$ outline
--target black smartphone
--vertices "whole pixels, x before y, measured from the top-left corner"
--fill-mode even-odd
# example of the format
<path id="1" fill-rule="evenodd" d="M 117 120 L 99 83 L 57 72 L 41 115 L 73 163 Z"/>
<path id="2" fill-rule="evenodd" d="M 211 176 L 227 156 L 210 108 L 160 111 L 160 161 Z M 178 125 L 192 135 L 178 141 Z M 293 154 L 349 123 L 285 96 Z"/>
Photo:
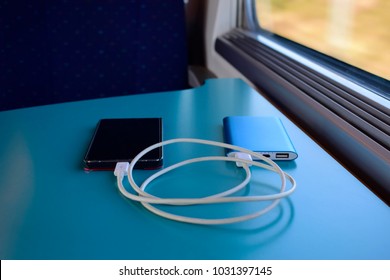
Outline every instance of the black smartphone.
<path id="1" fill-rule="evenodd" d="M 114 170 L 117 162 L 131 162 L 134 157 L 140 152 L 146 148 L 152 145 L 162 141 L 162 118 L 129 118 L 125 119 L 101 119 L 98 123 L 84 159 L 84 170 Z M 163 157 L 162 146 L 144 155 L 134 167 L 138 169 L 154 169 L 162 167 L 163 163 Z"/>

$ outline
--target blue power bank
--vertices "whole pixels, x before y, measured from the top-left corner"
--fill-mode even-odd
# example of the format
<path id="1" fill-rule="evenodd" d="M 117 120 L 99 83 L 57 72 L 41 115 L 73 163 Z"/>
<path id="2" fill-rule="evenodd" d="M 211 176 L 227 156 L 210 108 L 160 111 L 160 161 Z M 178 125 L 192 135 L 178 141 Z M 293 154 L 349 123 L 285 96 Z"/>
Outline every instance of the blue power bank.
<path id="1" fill-rule="evenodd" d="M 298 155 L 280 119 L 276 117 L 250 116 L 228 116 L 223 119 L 224 137 L 226 143 L 242 147 L 259 153 L 273 160 L 292 160 L 296 159 Z M 227 150 L 228 154 L 235 151 Z"/>

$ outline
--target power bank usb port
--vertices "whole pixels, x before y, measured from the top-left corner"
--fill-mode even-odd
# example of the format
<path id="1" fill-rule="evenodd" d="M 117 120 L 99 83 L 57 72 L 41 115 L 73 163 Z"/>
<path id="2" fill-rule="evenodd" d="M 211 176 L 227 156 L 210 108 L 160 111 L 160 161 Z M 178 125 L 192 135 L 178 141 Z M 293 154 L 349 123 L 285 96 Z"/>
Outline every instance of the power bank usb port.
<path id="1" fill-rule="evenodd" d="M 289 158 L 289 154 L 287 153 L 276 153 L 276 154 L 275 158 L 280 159 L 285 159 Z"/>

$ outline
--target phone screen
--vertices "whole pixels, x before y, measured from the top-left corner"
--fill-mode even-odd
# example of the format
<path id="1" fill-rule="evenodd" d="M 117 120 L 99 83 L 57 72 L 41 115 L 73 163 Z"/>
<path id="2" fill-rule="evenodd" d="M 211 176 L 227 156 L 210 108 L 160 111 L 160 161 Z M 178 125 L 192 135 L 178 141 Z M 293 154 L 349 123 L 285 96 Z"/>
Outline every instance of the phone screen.
<path id="1" fill-rule="evenodd" d="M 162 141 L 162 118 L 130 118 L 128 119 L 103 119 L 99 121 L 84 160 L 84 166 L 86 170 L 113 170 L 117 162 L 131 162 L 134 157 L 140 152 L 151 145 L 155 144 Z M 163 159 L 162 148 L 160 147 L 148 153 L 141 158 L 134 168 L 148 169 L 161 168 Z"/>

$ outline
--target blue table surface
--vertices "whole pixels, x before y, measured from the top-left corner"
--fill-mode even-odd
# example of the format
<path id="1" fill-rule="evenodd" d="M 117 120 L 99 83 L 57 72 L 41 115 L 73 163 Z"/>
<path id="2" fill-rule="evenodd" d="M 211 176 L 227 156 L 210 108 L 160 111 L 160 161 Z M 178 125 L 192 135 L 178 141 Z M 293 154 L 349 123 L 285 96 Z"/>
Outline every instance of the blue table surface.
<path id="1" fill-rule="evenodd" d="M 180 91 L 148 94 L 75 102 L 0 112 L 0 259 L 390 259 L 390 208 L 259 94 L 240 79 L 211 79 L 199 88 Z M 162 117 L 164 139 L 189 137 L 223 141 L 222 118 L 232 115 L 263 115 L 280 117 L 300 156 L 293 162 L 280 164 L 282 168 L 295 177 L 299 187 L 288 199 L 284 199 L 277 208 L 264 216 L 245 222 L 230 225 L 204 226 L 175 222 L 154 215 L 137 203 L 126 200 L 117 190 L 115 178 L 111 172 L 85 172 L 82 168 L 82 160 L 98 120 L 104 118 Z M 218 192 L 239 182 L 244 176 L 242 171 L 225 162 L 206 162 L 184 167 L 165 176 L 150 186 L 150 192 L 163 196 L 199 196 Z M 223 217 L 238 215 L 265 206 L 259 203 L 181 207 L 167 207 L 171 212 L 201 217 Z M 198 155 L 224 154 L 223 149 L 187 144 L 164 147 L 165 166 L 180 160 Z M 253 168 L 253 180 L 241 194 L 261 194 L 275 192 L 278 186 L 278 176 L 268 171 Z M 154 171 L 136 170 L 136 180 L 141 180 Z"/>

